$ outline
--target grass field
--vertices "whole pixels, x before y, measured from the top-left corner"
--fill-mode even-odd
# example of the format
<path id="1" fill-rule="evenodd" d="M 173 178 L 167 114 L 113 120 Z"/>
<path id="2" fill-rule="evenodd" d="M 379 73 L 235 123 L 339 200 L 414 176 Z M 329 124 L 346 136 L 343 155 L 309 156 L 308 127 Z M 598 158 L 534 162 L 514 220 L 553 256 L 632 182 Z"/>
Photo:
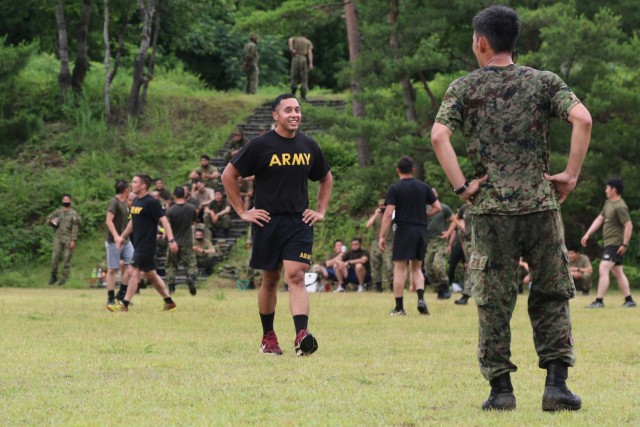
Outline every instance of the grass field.
<path id="1" fill-rule="evenodd" d="M 520 369 L 512 377 L 519 409 L 509 413 L 483 413 L 479 408 L 490 390 L 478 371 L 476 357 L 476 311 L 473 303 L 466 307 L 454 306 L 453 300 L 436 301 L 433 293 L 426 296 L 432 316 L 419 316 L 415 308 L 415 295 L 407 295 L 408 316 L 401 318 L 386 315 L 393 304 L 392 294 L 312 294 L 310 330 L 317 336 L 321 348 L 311 357 L 295 359 L 293 350 L 294 328 L 288 309 L 288 295 L 282 292 L 275 325 L 285 355 L 278 357 L 258 354 L 261 335 L 255 291 L 239 291 L 211 285 L 192 298 L 184 289 L 176 292 L 177 311 L 161 313 L 162 300 L 149 288 L 134 299 L 135 305 L 129 313 L 111 313 L 104 310 L 105 290 L 48 288 L 34 289 L 0 288 L 0 311 L 2 330 L 0 352 L 0 425 L 361 425 L 520 425 L 640 425 L 640 310 L 619 308 L 623 298 L 612 291 L 605 300 L 607 309 L 594 311 L 582 309 L 594 296 L 571 300 L 577 363 L 570 371 L 569 387 L 583 398 L 583 410 L 573 413 L 544 414 L 540 408 L 545 371 L 538 369 L 526 312 L 526 297 L 520 297 L 513 321 L 513 359 Z"/>

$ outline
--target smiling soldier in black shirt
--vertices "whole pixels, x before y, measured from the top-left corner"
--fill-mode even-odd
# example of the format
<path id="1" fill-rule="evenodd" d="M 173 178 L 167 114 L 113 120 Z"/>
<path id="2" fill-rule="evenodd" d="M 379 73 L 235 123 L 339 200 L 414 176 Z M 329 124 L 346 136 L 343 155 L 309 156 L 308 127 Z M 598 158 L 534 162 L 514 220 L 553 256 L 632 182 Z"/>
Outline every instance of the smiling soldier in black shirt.
<path id="1" fill-rule="evenodd" d="M 332 191 L 332 177 L 329 166 L 316 141 L 298 131 L 302 116 L 297 99 L 291 94 L 284 94 L 277 97 L 272 104 L 272 115 L 277 124 L 275 129 L 253 139 L 232 159 L 225 169 L 222 179 L 229 202 L 243 220 L 252 223 L 253 246 L 250 267 L 262 270 L 262 285 L 259 291 L 259 310 L 263 327 L 262 354 L 282 354 L 273 326 L 277 296 L 277 288 L 283 268 L 285 282 L 289 285 L 291 311 L 296 331 L 295 348 L 297 356 L 309 355 L 317 349 L 318 345 L 316 340 L 307 329 L 309 308 L 308 298 L 304 284 L 304 274 L 309 268 L 313 242 L 313 224 L 323 220 Z M 255 175 L 255 208 L 246 210 L 240 196 L 237 180 L 239 176 L 245 177 Z M 308 179 L 319 182 L 316 211 L 308 208 Z"/>

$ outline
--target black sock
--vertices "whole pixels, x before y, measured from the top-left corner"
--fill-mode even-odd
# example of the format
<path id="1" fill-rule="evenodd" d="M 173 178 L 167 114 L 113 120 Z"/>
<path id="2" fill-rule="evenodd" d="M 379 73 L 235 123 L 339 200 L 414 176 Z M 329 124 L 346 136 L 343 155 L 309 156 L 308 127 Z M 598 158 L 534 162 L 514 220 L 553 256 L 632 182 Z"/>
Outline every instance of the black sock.
<path id="1" fill-rule="evenodd" d="M 168 304 L 174 303 L 173 302 L 173 301 L 171 297 L 166 297 L 168 298 L 164 298 L 164 302 Z"/>
<path id="2" fill-rule="evenodd" d="M 596 298 L 596 302 L 603 303 L 603 298 Z"/>
<path id="3" fill-rule="evenodd" d="M 632 302 L 633 300 L 631 293 L 630 295 L 626 296 L 625 299 L 626 302 Z"/>
<path id="4" fill-rule="evenodd" d="M 424 289 L 417 289 L 416 292 L 417 292 L 418 300 L 423 300 L 424 298 Z"/>
<path id="5" fill-rule="evenodd" d="M 115 290 L 109 290 L 108 293 L 108 301 L 114 301 L 115 297 Z"/>
<path id="6" fill-rule="evenodd" d="M 274 330 L 274 322 L 275 312 L 274 312 L 270 314 L 264 314 L 260 313 L 260 316 L 263 329 L 263 336 L 264 338 L 267 334 L 267 333 Z"/>
<path id="7" fill-rule="evenodd" d="M 301 330 L 307 330 L 308 322 L 308 316 L 306 315 L 295 315 L 293 317 L 296 334 Z"/>
<path id="8" fill-rule="evenodd" d="M 123 303 L 125 307 L 128 307 L 130 303 L 130 301 L 124 300 L 122 300 Z"/>
<path id="9" fill-rule="evenodd" d="M 396 302 L 396 310 L 402 310 L 403 308 L 403 297 L 397 297 L 395 298 Z"/>
<path id="10" fill-rule="evenodd" d="M 122 284 L 118 292 L 118 299 L 123 300 L 126 295 L 127 291 L 128 285 Z"/>

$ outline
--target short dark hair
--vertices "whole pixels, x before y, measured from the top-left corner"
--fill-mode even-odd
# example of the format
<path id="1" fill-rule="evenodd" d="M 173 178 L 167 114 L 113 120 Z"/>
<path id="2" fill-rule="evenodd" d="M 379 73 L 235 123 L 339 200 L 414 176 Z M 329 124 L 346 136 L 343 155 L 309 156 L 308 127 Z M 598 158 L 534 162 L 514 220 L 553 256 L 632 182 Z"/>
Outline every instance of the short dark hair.
<path id="1" fill-rule="evenodd" d="M 608 186 L 615 189 L 618 195 L 622 195 L 624 188 L 623 182 L 622 179 L 615 178 L 611 178 L 607 183 Z"/>
<path id="2" fill-rule="evenodd" d="M 486 8 L 480 12 L 474 17 L 472 22 L 473 28 L 477 36 L 482 36 L 486 37 L 491 47 L 495 53 L 514 52 L 520 31 L 520 20 L 516 11 L 508 7 L 499 5 L 494 5 Z"/>
<path id="3" fill-rule="evenodd" d="M 145 174 L 139 174 L 135 176 L 137 177 L 146 185 L 147 189 L 149 191 L 152 181 L 150 176 Z"/>
<path id="4" fill-rule="evenodd" d="M 200 159 L 203 160 L 201 159 L 205 159 L 209 161 L 210 159 L 210 158 L 207 154 L 202 154 L 204 155 L 201 155 Z"/>
<path id="5" fill-rule="evenodd" d="M 574 242 L 570 242 L 572 243 L 567 243 L 567 245 L 566 246 L 568 251 L 579 252 L 580 252 L 580 250 L 579 245 Z"/>
<path id="6" fill-rule="evenodd" d="M 333 244 L 334 247 L 335 245 L 335 244 L 339 242 L 343 243 L 343 240 L 341 239 L 336 239 Z"/>
<path id="7" fill-rule="evenodd" d="M 354 241 L 358 241 L 361 245 L 362 243 L 362 239 L 359 237 L 353 237 L 351 241 L 353 242 Z"/>
<path id="8" fill-rule="evenodd" d="M 173 192 L 173 196 L 176 198 L 181 198 L 181 199 L 185 197 L 185 191 L 183 187 L 182 186 L 178 186 L 177 188 L 176 186 Z"/>
<path id="9" fill-rule="evenodd" d="M 272 112 L 275 112 L 280 104 L 282 100 L 289 99 L 294 98 L 292 99 L 297 99 L 294 94 L 290 93 L 283 93 L 275 98 L 271 105 L 272 109 Z"/>
<path id="10" fill-rule="evenodd" d="M 68 193 L 64 193 L 62 196 L 62 198 L 69 197 L 71 200 L 72 198 L 72 196 Z"/>
<path id="11" fill-rule="evenodd" d="M 126 180 L 122 179 L 116 181 L 114 187 L 116 195 L 117 194 L 121 194 L 126 191 L 126 190 L 129 186 L 129 184 Z"/>
<path id="12" fill-rule="evenodd" d="M 220 188 L 219 187 L 214 190 L 214 194 L 220 192 L 218 193 L 222 193 L 224 196 L 224 191 Z"/>
<path id="13" fill-rule="evenodd" d="M 162 181 L 163 183 L 163 179 L 161 177 L 157 177 L 153 180 L 154 182 L 154 183 L 158 181 Z"/>
<path id="14" fill-rule="evenodd" d="M 414 163 L 412 158 L 408 156 L 404 156 L 399 159 L 397 163 L 397 167 L 400 172 L 404 174 L 411 173 L 414 167 Z"/>

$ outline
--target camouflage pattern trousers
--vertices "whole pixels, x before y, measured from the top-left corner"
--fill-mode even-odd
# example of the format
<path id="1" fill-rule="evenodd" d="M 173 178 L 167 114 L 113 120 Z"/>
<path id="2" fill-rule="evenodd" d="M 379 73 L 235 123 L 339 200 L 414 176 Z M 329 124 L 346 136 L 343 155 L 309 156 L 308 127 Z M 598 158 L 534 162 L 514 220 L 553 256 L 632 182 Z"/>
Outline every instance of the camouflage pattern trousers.
<path id="1" fill-rule="evenodd" d="M 538 364 L 542 369 L 549 361 L 561 361 L 573 367 L 575 361 L 568 299 L 575 297 L 575 289 L 570 270 L 570 263 L 564 241 L 564 230 L 560 212 L 554 210 L 521 215 L 470 215 L 472 227 L 472 251 L 469 263 L 469 283 L 478 308 L 479 326 L 478 358 L 482 374 L 488 381 L 506 372 L 515 372 L 518 368 L 511 361 L 511 337 L 510 322 L 518 295 L 517 276 L 520 255 L 529 265 L 532 277 L 532 285 L 528 300 L 528 312 L 533 331 L 534 346 L 538 356 Z"/>
<path id="2" fill-rule="evenodd" d="M 257 92 L 259 77 L 259 70 L 257 65 L 253 66 L 247 66 L 245 70 L 246 78 L 245 93 L 250 94 L 254 94 Z"/>
<path id="3" fill-rule="evenodd" d="M 58 268 L 60 261 L 63 260 L 62 278 L 67 278 L 69 277 L 71 266 L 71 260 L 73 255 L 73 251 L 69 249 L 70 241 L 71 240 L 55 237 L 52 247 L 51 274 L 53 276 L 57 276 Z"/>
<path id="4" fill-rule="evenodd" d="M 386 251 L 384 252 L 381 250 L 378 244 L 378 240 L 371 241 L 370 250 L 371 279 L 373 283 L 382 283 L 393 284 L 393 264 L 392 260 L 393 244 L 393 240 L 391 239 L 386 241 Z"/>
<path id="5" fill-rule="evenodd" d="M 187 267 L 187 275 L 197 275 L 197 265 L 195 253 L 193 251 L 192 247 L 188 246 L 180 246 L 178 253 L 174 254 L 169 250 L 167 250 L 166 263 L 166 284 L 175 284 L 176 282 L 177 269 L 181 263 Z"/>
<path id="6" fill-rule="evenodd" d="M 428 241 L 427 251 L 425 259 L 425 270 L 431 284 L 437 289 L 438 287 L 443 285 L 448 286 L 447 255 L 447 242 L 439 238 L 433 238 Z"/>

